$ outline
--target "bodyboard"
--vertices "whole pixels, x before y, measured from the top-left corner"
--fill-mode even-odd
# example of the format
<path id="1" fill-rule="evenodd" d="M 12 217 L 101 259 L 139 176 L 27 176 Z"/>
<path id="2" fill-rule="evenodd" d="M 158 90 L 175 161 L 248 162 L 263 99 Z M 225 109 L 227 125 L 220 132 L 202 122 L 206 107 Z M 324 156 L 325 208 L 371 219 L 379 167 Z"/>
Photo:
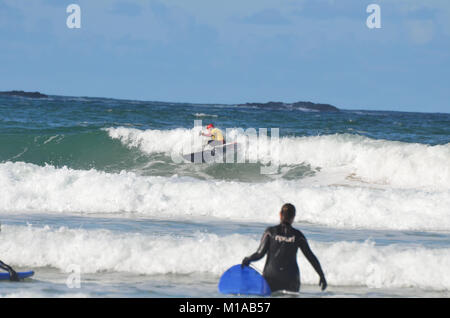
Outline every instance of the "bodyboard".
<path id="1" fill-rule="evenodd" d="M 250 267 L 246 266 L 243 267 L 239 264 L 233 266 L 223 273 L 220 279 L 218 287 L 220 293 L 227 294 L 252 295 L 267 296 L 271 294 L 270 288 L 263 276 L 254 269 Z"/>
<path id="2" fill-rule="evenodd" d="M 20 279 L 24 279 L 30 277 L 34 275 L 34 271 L 29 271 L 25 272 L 17 272 L 18 276 Z M 1 272 L 0 275 L 0 280 L 9 280 L 10 278 L 10 274 L 7 272 Z"/>
<path id="3" fill-rule="evenodd" d="M 235 142 L 229 143 L 200 151 L 188 154 L 182 154 L 183 159 L 192 163 L 214 163 L 216 159 L 220 162 L 226 162 L 226 157 L 227 151 L 232 153 L 234 158 L 236 155 L 238 144 Z"/>

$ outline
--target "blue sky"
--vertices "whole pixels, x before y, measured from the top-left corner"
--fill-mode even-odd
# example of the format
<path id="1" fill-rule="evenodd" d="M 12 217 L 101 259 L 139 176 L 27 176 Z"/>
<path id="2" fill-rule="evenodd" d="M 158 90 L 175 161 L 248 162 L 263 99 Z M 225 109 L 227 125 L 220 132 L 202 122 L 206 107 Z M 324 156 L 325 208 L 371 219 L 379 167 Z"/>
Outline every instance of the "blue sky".
<path id="1" fill-rule="evenodd" d="M 209 103 L 231 103 L 281 101 L 309 101 L 332 104 L 345 109 L 362 109 L 437 112 L 450 112 L 450 1 L 446 0 L 276 0 L 77 0 L 0 0 L 0 90 L 20 89 L 58 95 L 108 97 L 129 99 Z M 73 2 L 81 6 L 82 29 L 68 29 L 66 7 Z M 366 27 L 367 6 L 372 3 L 380 4 L 382 29 L 370 29 Z"/>

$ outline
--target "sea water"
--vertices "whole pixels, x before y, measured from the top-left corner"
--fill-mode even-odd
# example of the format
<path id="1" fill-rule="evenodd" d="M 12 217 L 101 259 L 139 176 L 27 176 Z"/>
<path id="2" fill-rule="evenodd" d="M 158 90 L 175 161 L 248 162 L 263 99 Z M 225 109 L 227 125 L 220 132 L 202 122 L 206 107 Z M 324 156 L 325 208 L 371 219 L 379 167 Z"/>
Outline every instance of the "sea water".
<path id="1" fill-rule="evenodd" d="M 224 297 L 216 290 L 220 275 L 227 269 L 255 251 L 265 228 L 277 224 L 280 206 L 288 201 L 297 207 L 297 215 L 294 226 L 305 234 L 325 273 L 329 286 L 323 293 L 318 286 L 319 278 L 300 251 L 298 255 L 302 286 L 300 294 L 278 294 L 273 297 L 450 297 L 450 114 L 410 113 L 382 111 L 344 110 L 337 112 L 318 112 L 301 109 L 275 109 L 227 105 L 205 105 L 53 96 L 43 99 L 0 97 L 0 259 L 18 270 L 35 270 L 35 276 L 21 283 L 1 282 L 0 295 L 4 297 Z M 173 161 L 173 153 L 200 137 L 194 120 L 210 123 L 239 137 L 242 129 L 255 128 L 279 129 L 280 140 L 260 140 L 245 163 L 193 164 Z M 263 174 L 261 169 L 276 158 L 270 150 L 275 141 L 278 149 L 277 170 L 272 174 Z M 256 269 L 263 270 L 263 260 L 253 263 Z"/>

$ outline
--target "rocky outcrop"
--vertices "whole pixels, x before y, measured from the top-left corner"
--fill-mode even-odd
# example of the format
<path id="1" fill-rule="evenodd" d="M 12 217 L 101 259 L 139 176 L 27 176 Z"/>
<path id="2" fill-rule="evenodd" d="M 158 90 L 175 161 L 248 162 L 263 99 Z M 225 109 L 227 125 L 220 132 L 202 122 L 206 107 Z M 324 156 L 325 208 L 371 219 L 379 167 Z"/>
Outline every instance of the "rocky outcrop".
<path id="1" fill-rule="evenodd" d="M 16 96 L 20 97 L 37 98 L 47 98 L 48 96 L 39 92 L 31 92 L 19 91 L 13 90 L 15 91 L 8 91 L 0 92 L 0 96 Z"/>

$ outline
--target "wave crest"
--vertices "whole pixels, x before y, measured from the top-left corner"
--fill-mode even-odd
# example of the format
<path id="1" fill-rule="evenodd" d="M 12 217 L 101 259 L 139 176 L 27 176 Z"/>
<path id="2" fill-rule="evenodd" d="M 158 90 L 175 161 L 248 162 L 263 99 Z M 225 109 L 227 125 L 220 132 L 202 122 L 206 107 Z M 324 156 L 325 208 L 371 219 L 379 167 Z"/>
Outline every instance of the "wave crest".
<path id="1" fill-rule="evenodd" d="M 319 168 L 324 172 L 343 171 L 348 178 L 369 183 L 405 188 L 415 188 L 450 189 L 450 144 L 433 146 L 421 144 L 372 139 L 365 137 L 346 134 L 331 135 L 307 137 L 281 137 L 277 143 L 269 138 L 265 140 L 259 139 L 257 143 L 251 144 L 247 149 L 250 160 L 283 165 L 290 165 L 307 164 Z M 118 139 L 126 146 L 139 148 L 142 152 L 151 153 L 160 152 L 168 155 L 181 149 L 190 149 L 194 139 L 198 138 L 198 129 L 150 130 L 142 130 L 121 127 L 105 129 L 111 138 Z M 230 129 L 229 139 L 243 140 L 244 135 L 236 129 Z"/>

